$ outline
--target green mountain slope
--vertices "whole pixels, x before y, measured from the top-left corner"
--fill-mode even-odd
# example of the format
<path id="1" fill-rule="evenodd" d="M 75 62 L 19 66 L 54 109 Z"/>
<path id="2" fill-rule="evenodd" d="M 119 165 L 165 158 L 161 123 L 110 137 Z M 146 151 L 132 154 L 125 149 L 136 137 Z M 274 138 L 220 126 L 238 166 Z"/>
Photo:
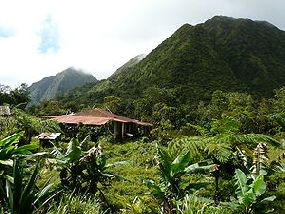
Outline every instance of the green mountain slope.
<path id="1" fill-rule="evenodd" d="M 94 87 L 90 88 L 84 99 L 80 94 L 80 90 L 76 90 L 81 99 L 81 103 L 90 104 L 101 101 L 104 96 L 114 95 L 126 98 L 135 99 L 141 96 L 146 89 L 150 87 L 156 87 L 170 89 L 175 89 L 180 103 L 196 103 L 200 100 L 208 100 L 212 92 L 218 89 L 225 91 L 246 91 L 261 96 L 271 96 L 274 89 L 285 85 L 285 32 L 266 22 L 260 21 L 254 21 L 247 19 L 235 19 L 227 17 L 217 16 L 201 24 L 194 26 L 186 24 L 181 27 L 169 38 L 164 41 L 148 55 L 138 63 L 128 68 L 126 72 L 118 72 L 106 80 L 102 81 Z"/>
<path id="2" fill-rule="evenodd" d="M 271 95 L 273 89 L 278 88 L 285 85 L 285 32 L 280 30 L 276 27 L 265 21 L 254 21 L 247 19 L 233 19 L 231 18 L 218 16 L 207 21 L 203 26 L 209 35 L 210 38 L 215 49 L 229 66 L 237 78 L 247 86 L 251 92 L 256 92 L 262 95 Z"/>
<path id="3" fill-rule="evenodd" d="M 73 68 L 69 68 L 57 74 L 56 76 L 46 77 L 41 80 L 37 82 L 32 84 L 29 88 L 31 99 L 31 103 L 29 104 L 36 104 L 44 100 L 49 100 L 54 98 L 58 96 L 61 96 L 66 92 L 73 89 L 86 83 L 95 82 L 97 82 L 96 78 L 91 75 L 92 74 L 87 74 L 81 71 L 77 70 Z"/>
<path id="4" fill-rule="evenodd" d="M 120 67 L 113 73 L 111 77 L 114 77 L 120 73 L 125 72 L 126 72 L 141 61 L 144 57 L 145 59 L 145 55 L 143 54 L 141 54 L 131 59 L 126 63 Z"/>

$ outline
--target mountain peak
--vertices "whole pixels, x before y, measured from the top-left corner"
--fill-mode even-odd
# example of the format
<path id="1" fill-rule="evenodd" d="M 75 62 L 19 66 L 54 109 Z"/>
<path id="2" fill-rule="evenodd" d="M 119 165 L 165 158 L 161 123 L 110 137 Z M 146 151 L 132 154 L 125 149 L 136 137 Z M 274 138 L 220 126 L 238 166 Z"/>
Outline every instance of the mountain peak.
<path id="1" fill-rule="evenodd" d="M 247 18 L 236 18 L 225 16 L 217 15 L 219 16 L 215 16 L 208 20 L 203 24 L 208 25 L 216 25 L 231 26 L 235 25 L 238 26 L 246 26 L 250 27 L 254 25 L 256 26 L 260 26 L 268 28 L 268 27 L 278 29 L 276 26 L 266 21 L 254 20 Z"/>
<path id="2" fill-rule="evenodd" d="M 285 77 L 284 73 L 285 59 L 284 55 L 285 45 L 285 36 L 284 32 L 272 27 L 273 25 L 263 21 L 254 21 L 250 19 L 242 18 L 235 18 L 224 16 L 215 16 L 204 23 L 193 26 L 189 24 L 184 24 L 170 37 L 165 40 L 156 48 L 140 63 L 128 70 L 127 74 L 117 78 L 118 85 L 121 86 L 125 85 L 138 91 L 142 91 L 146 88 L 155 85 L 166 88 L 170 88 L 176 85 L 185 88 L 185 93 L 193 94 L 189 97 L 193 98 L 194 94 L 202 94 L 206 97 L 214 90 L 218 89 L 225 90 L 247 90 L 254 93 L 258 93 L 266 96 L 271 94 L 273 89 L 285 84 Z"/>
<path id="3" fill-rule="evenodd" d="M 54 76 L 46 77 L 37 82 L 32 84 L 29 88 L 31 99 L 31 103 L 29 104 L 36 104 L 44 100 L 49 100 L 62 95 L 66 92 L 73 89 L 78 86 L 85 84 L 86 83 L 95 82 L 99 81 L 92 75 L 86 73 L 81 70 L 75 69 L 74 67 L 70 67 L 61 72 L 57 73 L 56 76 Z"/>
<path id="4" fill-rule="evenodd" d="M 193 26 L 188 23 L 183 24 L 180 28 L 178 28 L 174 34 L 187 32 L 192 29 Z"/>
<path id="5" fill-rule="evenodd" d="M 111 95 L 120 97 L 136 99 L 143 95 L 146 90 L 153 87 L 170 90 L 173 95 L 177 93 L 177 99 L 181 103 L 188 103 L 194 106 L 200 100 L 206 101 L 210 99 L 213 91 L 220 90 L 227 92 L 231 92 L 235 91 L 251 93 L 262 97 L 271 96 L 274 89 L 279 88 L 285 85 L 285 32 L 277 29 L 267 22 L 261 21 L 255 21 L 248 19 L 239 19 L 223 16 L 216 16 L 204 23 L 193 26 L 185 24 L 179 28 L 176 32 L 166 39 L 141 61 L 133 66 L 124 66 L 123 72 L 118 71 L 108 79 L 102 81 L 97 85 L 89 90 L 92 95 L 92 101 L 89 95 L 84 102 L 89 104 L 100 102 L 102 97 Z M 76 96 L 81 98 L 85 96 L 86 90 L 84 89 L 82 93 Z M 74 93 L 64 100 L 74 99 Z"/>
<path id="6" fill-rule="evenodd" d="M 85 71 L 84 70 L 73 67 L 68 67 L 68 68 L 56 74 L 58 75 L 62 74 L 73 73 L 83 74 L 92 75 L 90 74 Z"/>
<path id="7" fill-rule="evenodd" d="M 118 74 L 121 73 L 125 72 L 125 71 L 134 66 L 146 57 L 146 55 L 145 54 L 142 54 L 138 55 L 132 58 L 127 62 L 123 65 L 117 69 L 111 77 L 113 77 Z"/>

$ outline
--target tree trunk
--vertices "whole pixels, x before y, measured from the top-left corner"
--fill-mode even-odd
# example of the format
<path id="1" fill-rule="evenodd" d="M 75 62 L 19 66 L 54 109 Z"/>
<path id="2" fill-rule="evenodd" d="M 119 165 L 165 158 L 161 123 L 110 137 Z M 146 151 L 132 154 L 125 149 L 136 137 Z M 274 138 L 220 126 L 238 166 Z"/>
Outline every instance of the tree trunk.
<path id="1" fill-rule="evenodd" d="M 214 172 L 215 184 L 215 185 L 214 200 L 216 205 L 220 204 L 219 203 L 219 170 L 218 170 Z"/>

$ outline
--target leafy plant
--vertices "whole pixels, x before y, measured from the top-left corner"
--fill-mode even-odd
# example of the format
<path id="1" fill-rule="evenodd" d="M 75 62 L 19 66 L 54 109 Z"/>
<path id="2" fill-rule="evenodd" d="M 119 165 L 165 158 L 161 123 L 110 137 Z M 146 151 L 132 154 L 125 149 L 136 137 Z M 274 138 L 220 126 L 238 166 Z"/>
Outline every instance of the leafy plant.
<path id="1" fill-rule="evenodd" d="M 30 143 L 33 135 L 38 134 L 42 132 L 47 132 L 60 131 L 60 129 L 57 123 L 53 121 L 49 120 L 42 120 L 32 116 L 28 114 L 22 110 L 15 108 L 13 108 L 13 112 L 15 113 L 14 118 L 16 122 L 16 127 L 14 127 L 14 129 L 24 131 L 24 134 L 20 141 L 21 144 L 25 144 Z"/>
<path id="2" fill-rule="evenodd" d="M 12 157 L 15 155 L 27 155 L 32 154 L 32 151 L 38 148 L 38 145 L 34 144 L 28 144 L 23 146 L 19 146 L 18 144 L 20 139 L 23 135 L 23 132 L 20 132 L 20 133 L 9 136 L 1 140 L 0 141 L 0 165 L 12 165 Z"/>
<path id="3" fill-rule="evenodd" d="M 84 142 L 83 140 L 79 145 L 78 139 L 72 139 L 69 143 L 65 154 L 61 154 L 58 150 L 57 153 L 56 162 L 59 166 L 60 174 L 60 178 L 62 186 L 76 193 L 99 193 L 101 200 L 105 203 L 106 207 L 110 207 L 101 188 L 99 187 L 109 185 L 110 181 L 114 179 L 124 179 L 109 170 L 111 167 L 127 163 L 127 161 L 121 161 L 110 164 L 107 164 L 105 155 L 103 153 L 103 149 L 100 145 L 92 147 L 92 148 L 85 152 L 82 149 Z"/>
<path id="4" fill-rule="evenodd" d="M 191 164 L 192 159 L 189 152 L 176 155 L 176 158 L 171 157 L 168 151 L 162 149 L 157 146 L 157 161 L 161 179 L 159 185 L 152 180 L 143 179 L 143 183 L 151 189 L 151 194 L 157 199 L 161 202 L 163 213 L 172 213 L 174 209 L 174 204 L 173 200 L 176 200 L 183 197 L 186 194 L 184 189 L 181 188 L 182 183 L 183 183 L 181 178 L 183 175 L 199 173 L 205 174 L 216 171 L 218 166 L 214 164 L 209 164 L 209 162 L 205 161 L 204 162 Z"/>
<path id="5" fill-rule="evenodd" d="M 24 167 L 21 160 L 18 158 L 14 161 L 13 168 L 13 173 L 12 177 L 7 177 L 6 184 L 6 196 L 8 207 L 9 212 L 15 214 L 26 214 L 42 211 L 49 202 L 54 196 L 58 194 L 58 192 L 53 192 L 51 191 L 53 184 L 46 185 L 41 188 L 36 187 L 36 183 L 38 176 L 38 164 L 35 168 L 28 180 L 25 179 Z"/>
<path id="6" fill-rule="evenodd" d="M 28 144 L 23 146 L 19 146 L 18 144 L 20 139 L 24 132 L 20 132 L 20 133 L 9 136 L 1 140 L 0 141 L 0 194 L 1 198 L 0 201 L 4 198 L 5 193 L 4 188 L 5 184 L 5 179 L 12 174 L 12 170 L 13 166 L 14 158 L 16 156 L 31 155 L 34 150 L 38 148 L 39 147 L 35 144 Z"/>
<path id="7" fill-rule="evenodd" d="M 266 184 L 264 180 L 264 176 L 263 175 L 259 175 L 252 180 L 250 184 L 248 184 L 249 181 L 245 173 L 244 173 L 239 169 L 235 170 L 235 174 L 234 178 L 236 182 L 235 185 L 237 186 L 236 193 L 237 200 L 233 200 L 234 203 L 237 203 L 239 208 L 246 214 L 253 213 L 256 204 L 268 201 L 272 201 L 275 200 L 276 196 L 272 196 L 265 198 L 262 199 L 262 195 L 265 194 L 266 190 Z"/>

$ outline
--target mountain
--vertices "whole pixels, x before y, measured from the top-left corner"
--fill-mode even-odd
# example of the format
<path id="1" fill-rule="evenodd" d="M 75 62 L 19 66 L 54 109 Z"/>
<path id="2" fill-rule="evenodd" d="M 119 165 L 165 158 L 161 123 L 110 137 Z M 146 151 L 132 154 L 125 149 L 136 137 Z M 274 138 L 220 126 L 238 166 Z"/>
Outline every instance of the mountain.
<path id="1" fill-rule="evenodd" d="M 248 19 L 237 19 L 221 16 L 216 16 L 204 23 L 193 26 L 186 24 L 181 27 L 170 37 L 165 40 L 148 55 L 136 64 L 128 68 L 126 72 L 117 72 L 109 78 L 100 82 L 95 86 L 89 89 L 86 100 L 79 94 L 81 103 L 89 105 L 96 102 L 101 102 L 103 97 L 113 95 L 129 99 L 136 99 L 142 96 L 144 91 L 150 87 L 154 87 L 175 90 L 180 103 L 196 103 L 200 100 L 208 100 L 214 90 L 233 91 L 241 91 L 248 92 L 260 97 L 267 97 L 273 95 L 273 90 L 285 85 L 285 32 L 265 21 L 255 21 Z"/>
<path id="2" fill-rule="evenodd" d="M 55 76 L 46 77 L 39 81 L 32 84 L 29 88 L 31 99 L 30 105 L 31 104 L 37 104 L 42 101 L 45 100 L 49 100 L 54 98 L 58 96 L 62 96 L 64 93 L 69 91 L 79 86 L 81 86 L 86 83 L 95 82 L 97 82 L 96 78 L 90 74 L 87 74 L 79 70 L 77 70 L 73 68 L 69 68 L 59 73 Z"/>
<path id="3" fill-rule="evenodd" d="M 203 27 L 207 32 L 211 41 L 217 52 L 229 66 L 236 78 L 237 78 L 248 87 L 249 91 L 268 96 L 272 94 L 273 89 L 275 89 L 285 85 L 285 32 L 279 29 L 273 25 L 265 21 L 253 21 L 249 19 L 233 19 L 228 17 L 218 16 L 206 22 Z"/>
<path id="4" fill-rule="evenodd" d="M 112 77 L 113 77 L 119 74 L 120 73 L 125 72 L 129 69 L 136 65 L 138 63 L 144 58 L 147 56 L 143 54 L 139 54 L 141 55 L 138 55 L 135 57 L 131 59 L 123 65 L 116 70 L 112 75 Z"/>

